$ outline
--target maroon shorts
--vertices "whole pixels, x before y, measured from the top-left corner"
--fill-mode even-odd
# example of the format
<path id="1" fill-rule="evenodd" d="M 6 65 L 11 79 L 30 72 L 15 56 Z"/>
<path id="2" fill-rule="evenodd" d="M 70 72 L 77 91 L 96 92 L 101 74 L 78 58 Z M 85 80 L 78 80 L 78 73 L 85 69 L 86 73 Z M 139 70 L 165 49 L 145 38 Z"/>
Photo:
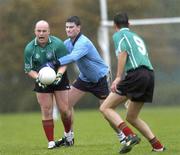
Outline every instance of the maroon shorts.
<path id="1" fill-rule="evenodd" d="M 154 86 L 154 72 L 143 66 L 140 67 L 134 70 L 130 71 L 127 72 L 127 74 L 123 80 L 118 84 L 116 93 L 120 95 L 126 96 L 132 100 L 132 101 L 141 102 L 152 102 L 153 98 Z"/>

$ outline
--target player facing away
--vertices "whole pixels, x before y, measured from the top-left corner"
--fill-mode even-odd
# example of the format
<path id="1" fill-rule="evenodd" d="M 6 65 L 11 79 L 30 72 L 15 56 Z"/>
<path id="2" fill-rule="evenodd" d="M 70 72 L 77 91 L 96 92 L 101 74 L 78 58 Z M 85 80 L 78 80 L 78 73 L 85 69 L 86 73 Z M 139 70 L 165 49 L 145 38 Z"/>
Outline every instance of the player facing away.
<path id="1" fill-rule="evenodd" d="M 36 93 L 37 99 L 40 106 L 42 117 L 42 125 L 46 136 L 48 141 L 48 149 L 51 149 L 55 147 L 54 137 L 54 133 L 53 110 L 53 97 L 55 98 L 58 108 L 60 112 L 65 131 L 68 132 L 70 131 L 71 123 L 70 117 L 68 111 L 69 107 L 68 102 L 68 91 L 70 87 L 69 82 L 66 71 L 66 66 L 54 68 L 57 74 L 56 79 L 53 84 L 47 86 L 43 84 L 39 81 L 38 75 L 38 71 L 41 69 L 42 65 L 50 61 L 55 60 L 67 54 L 67 50 L 62 41 L 58 38 L 54 36 L 50 35 L 50 30 L 48 22 L 43 20 L 41 20 L 36 23 L 35 28 L 35 39 L 34 39 L 26 45 L 24 52 L 25 73 L 27 73 L 31 78 L 35 80 L 35 86 L 34 90 Z"/>
<path id="2" fill-rule="evenodd" d="M 113 36 L 114 43 L 116 55 L 118 59 L 117 66 L 117 70 L 116 77 L 111 86 L 111 91 L 112 91 L 100 107 L 100 110 L 106 119 L 121 130 L 126 136 L 126 144 L 121 148 L 120 153 L 126 153 L 130 151 L 132 147 L 140 142 L 140 138 L 130 129 L 121 117 L 115 110 L 118 105 L 123 103 L 125 100 L 129 99 L 130 103 L 127 110 L 126 120 L 140 132 L 150 143 L 153 151 L 159 152 L 164 151 L 164 147 L 156 137 L 151 130 L 147 124 L 140 118 L 139 119 L 139 114 L 145 102 L 152 102 L 153 97 L 154 85 L 154 75 L 153 68 L 149 59 L 145 43 L 140 36 L 133 32 L 129 28 L 128 17 L 126 13 L 119 13 L 114 16 L 114 26 L 116 31 Z M 126 74 L 124 78 L 122 78 L 123 71 Z"/>
<path id="3" fill-rule="evenodd" d="M 81 23 L 79 17 L 75 16 L 70 16 L 66 21 L 66 28 L 65 28 L 68 39 L 64 41 L 64 43 L 69 52 L 69 54 L 65 56 L 58 59 L 58 61 L 54 62 L 50 62 L 49 65 L 56 65 L 63 66 L 72 63 L 76 63 L 80 73 L 78 77 L 72 85 L 70 90 L 69 91 L 69 103 L 71 107 L 70 111 L 73 113 L 73 106 L 88 92 L 92 94 L 98 98 L 101 104 L 106 97 L 107 97 L 109 93 L 109 89 L 107 79 L 107 77 L 109 70 L 108 66 L 104 63 L 103 59 L 100 57 L 99 53 L 93 44 L 86 36 L 81 33 Z M 56 142 L 56 146 L 60 146 L 64 145 L 69 146 L 69 144 L 74 144 L 73 122 L 71 128 L 72 129 L 69 133 L 65 132 L 64 137 Z M 125 138 L 124 134 L 117 128 L 113 126 L 112 126 L 115 130 L 117 133 L 119 140 L 123 143 Z M 73 119 L 72 117 L 71 120 Z"/>

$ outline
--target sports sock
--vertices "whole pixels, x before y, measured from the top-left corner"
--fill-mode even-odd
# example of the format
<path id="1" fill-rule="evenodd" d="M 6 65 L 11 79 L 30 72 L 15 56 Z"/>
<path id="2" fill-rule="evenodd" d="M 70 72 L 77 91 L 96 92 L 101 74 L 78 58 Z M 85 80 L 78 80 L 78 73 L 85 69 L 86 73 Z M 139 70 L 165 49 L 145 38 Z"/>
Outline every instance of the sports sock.
<path id="1" fill-rule="evenodd" d="M 71 133 L 73 139 L 74 137 L 74 133 L 71 129 Z"/>
<path id="2" fill-rule="evenodd" d="M 125 136 L 134 135 L 135 135 L 133 131 L 129 128 L 125 122 L 123 122 L 119 124 L 118 128 L 123 132 Z"/>
<path id="3" fill-rule="evenodd" d="M 65 132 L 68 133 L 71 129 L 71 117 L 67 118 L 62 118 L 62 120 L 64 127 Z"/>
<path id="4" fill-rule="evenodd" d="M 54 124 L 53 119 L 49 120 L 42 120 L 42 124 L 43 124 L 44 131 L 49 142 L 50 141 L 54 141 Z"/>
<path id="5" fill-rule="evenodd" d="M 70 130 L 67 134 L 67 132 L 64 132 L 64 136 L 65 136 L 68 142 L 69 142 L 73 141 L 74 135 L 73 136 L 74 132 L 73 134 Z"/>
<path id="6" fill-rule="evenodd" d="M 162 149 L 163 147 L 159 140 L 155 137 L 153 139 L 149 140 L 150 143 L 154 149 Z"/>
<path id="7" fill-rule="evenodd" d="M 121 144 L 125 144 L 126 143 L 125 139 L 126 137 L 122 131 L 121 130 L 118 134 L 117 132 L 117 136 Z"/>

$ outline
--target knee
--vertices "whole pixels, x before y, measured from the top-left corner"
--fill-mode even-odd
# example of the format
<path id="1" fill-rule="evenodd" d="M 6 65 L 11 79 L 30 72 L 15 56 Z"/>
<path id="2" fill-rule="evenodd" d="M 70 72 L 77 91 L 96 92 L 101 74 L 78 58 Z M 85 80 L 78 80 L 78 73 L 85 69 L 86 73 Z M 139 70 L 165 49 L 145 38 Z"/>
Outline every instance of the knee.
<path id="1" fill-rule="evenodd" d="M 100 105 L 99 110 L 102 114 L 104 113 L 105 109 L 106 108 L 102 105 L 104 104 Z"/>
<path id="2" fill-rule="evenodd" d="M 61 110 L 60 113 L 62 117 L 67 117 L 69 112 L 67 111 L 69 110 Z"/>
<path id="3" fill-rule="evenodd" d="M 47 107 L 41 107 L 41 111 L 43 118 L 47 119 L 51 119 L 52 118 L 52 114 L 53 112 L 51 108 Z"/>
<path id="4" fill-rule="evenodd" d="M 102 114 L 105 118 L 106 117 L 108 109 L 105 105 L 102 104 L 99 108 L 99 110 Z"/>
<path id="5" fill-rule="evenodd" d="M 67 118 L 71 116 L 71 110 L 69 109 L 61 109 L 60 112 L 61 117 L 63 118 Z"/>

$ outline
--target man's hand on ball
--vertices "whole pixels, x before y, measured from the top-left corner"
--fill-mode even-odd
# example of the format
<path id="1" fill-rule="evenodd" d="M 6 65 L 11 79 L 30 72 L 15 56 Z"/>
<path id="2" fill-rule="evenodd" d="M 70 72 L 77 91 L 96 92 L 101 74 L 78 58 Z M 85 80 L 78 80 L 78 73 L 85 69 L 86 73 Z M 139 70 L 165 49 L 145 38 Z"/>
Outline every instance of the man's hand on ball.
<path id="1" fill-rule="evenodd" d="M 56 86 L 57 85 L 61 82 L 62 76 L 64 74 L 60 73 L 57 73 L 55 81 L 53 82 Z"/>

